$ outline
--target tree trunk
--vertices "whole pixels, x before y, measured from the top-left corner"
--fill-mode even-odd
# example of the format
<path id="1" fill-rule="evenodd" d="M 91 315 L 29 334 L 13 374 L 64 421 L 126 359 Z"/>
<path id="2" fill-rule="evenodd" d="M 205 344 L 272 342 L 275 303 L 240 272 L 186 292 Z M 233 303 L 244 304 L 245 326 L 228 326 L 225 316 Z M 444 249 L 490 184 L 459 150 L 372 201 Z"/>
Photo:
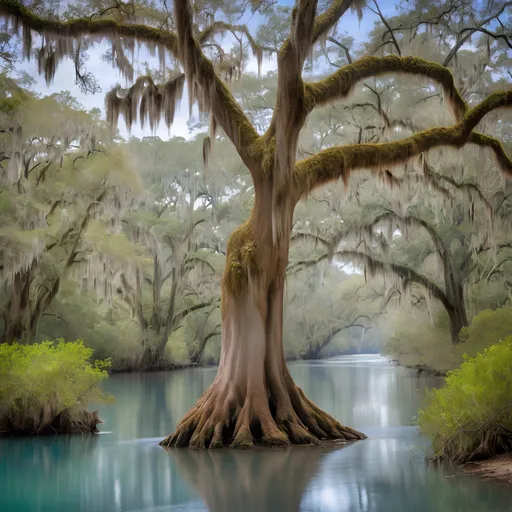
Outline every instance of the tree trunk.
<path id="1" fill-rule="evenodd" d="M 200 342 L 198 349 L 196 349 L 190 357 L 190 362 L 193 364 L 199 364 L 205 350 L 207 344 L 210 339 L 215 336 L 220 334 L 216 329 L 208 334 L 209 335 L 204 336 Z"/>
<path id="2" fill-rule="evenodd" d="M 268 206 L 271 202 L 269 193 L 261 202 L 261 194 L 257 194 L 251 219 L 232 234 L 228 243 L 227 260 L 222 285 L 222 344 L 219 368 L 215 380 L 181 422 L 174 433 L 160 443 L 165 447 L 219 448 L 225 446 L 251 448 L 255 443 L 273 446 L 286 446 L 292 444 L 316 444 L 322 440 L 335 439 L 355 440 L 365 438 L 364 434 L 343 426 L 308 400 L 294 382 L 286 366 L 283 348 L 283 299 L 293 207 L 283 208 L 281 227 L 286 225 L 287 231 L 273 245 L 271 217 Z"/>
<path id="3" fill-rule="evenodd" d="M 460 331 L 465 327 L 469 326 L 465 304 L 463 300 L 455 300 L 452 308 L 447 311 L 449 316 L 450 326 L 450 332 L 451 338 L 453 345 L 457 345 L 460 341 Z"/>
<path id="4" fill-rule="evenodd" d="M 14 275 L 10 300 L 8 310 L 4 317 L 4 331 L 0 340 L 1 342 L 8 343 L 25 340 L 25 332 L 27 329 L 27 324 L 30 314 L 28 310 L 29 306 L 30 271 L 23 273 L 19 272 Z"/>

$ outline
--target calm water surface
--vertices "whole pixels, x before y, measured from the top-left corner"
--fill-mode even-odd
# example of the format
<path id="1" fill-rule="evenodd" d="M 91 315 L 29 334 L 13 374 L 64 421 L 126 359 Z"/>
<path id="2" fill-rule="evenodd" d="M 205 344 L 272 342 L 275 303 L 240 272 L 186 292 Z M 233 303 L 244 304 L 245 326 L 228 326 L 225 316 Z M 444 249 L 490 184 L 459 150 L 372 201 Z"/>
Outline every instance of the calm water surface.
<path id="1" fill-rule="evenodd" d="M 459 512 L 512 512 L 512 487 L 501 484 L 487 482 L 471 476 L 459 475 L 455 469 L 427 465 L 423 457 L 428 444 L 412 425 L 425 389 L 436 384 L 435 379 L 419 377 L 376 356 L 347 356 L 326 361 L 290 364 L 293 376 L 310 398 L 342 422 L 364 431 L 370 439 L 338 448 L 307 447 L 279 450 L 197 452 L 186 450 L 165 451 L 156 443 L 172 430 L 183 415 L 214 378 L 216 369 L 193 369 L 170 373 L 113 376 L 105 387 L 116 397 L 116 403 L 98 407 L 105 422 L 100 436 L 0 440 L 0 512 L 143 512 L 192 511 L 291 512 L 295 511 L 336 512 Z"/>

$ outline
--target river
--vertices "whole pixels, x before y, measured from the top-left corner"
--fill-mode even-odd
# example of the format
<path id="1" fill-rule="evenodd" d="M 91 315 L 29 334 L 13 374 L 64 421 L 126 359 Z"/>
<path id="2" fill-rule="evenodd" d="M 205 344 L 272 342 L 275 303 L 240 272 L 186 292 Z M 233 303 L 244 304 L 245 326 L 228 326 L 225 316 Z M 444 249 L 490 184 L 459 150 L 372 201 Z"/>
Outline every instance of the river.
<path id="1" fill-rule="evenodd" d="M 5 512 L 197 512 L 292 512 L 296 511 L 327 512 L 493 512 L 512 511 L 512 487 L 459 473 L 455 468 L 426 464 L 424 455 L 429 443 L 419 435 L 414 420 L 426 388 L 440 384 L 438 378 L 418 376 L 378 356 L 362 355 L 341 357 L 323 361 L 290 363 L 291 374 L 309 397 L 339 420 L 366 433 L 370 439 L 340 447 L 296 447 L 289 449 L 259 449 L 245 452 L 233 450 L 195 452 L 186 449 L 167 451 L 158 446 L 158 441 L 168 434 L 215 376 L 216 368 L 197 368 L 165 373 L 114 375 L 104 386 L 116 399 L 116 403 L 98 406 L 104 423 L 101 435 L 91 437 L 13 438 L 0 440 L 0 511 Z"/>

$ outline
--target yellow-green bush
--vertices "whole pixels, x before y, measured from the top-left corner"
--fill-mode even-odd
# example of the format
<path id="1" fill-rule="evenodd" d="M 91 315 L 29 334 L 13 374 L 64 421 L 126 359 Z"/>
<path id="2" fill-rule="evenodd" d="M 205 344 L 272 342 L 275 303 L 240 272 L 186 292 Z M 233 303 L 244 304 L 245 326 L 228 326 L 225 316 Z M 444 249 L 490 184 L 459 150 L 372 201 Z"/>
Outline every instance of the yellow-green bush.
<path id="1" fill-rule="evenodd" d="M 512 335 L 512 307 L 508 306 L 493 310 L 487 309 L 482 311 L 473 318 L 469 327 L 462 329 L 460 336 L 462 343 L 457 347 L 460 355 L 464 353 L 473 356 L 479 352 L 500 340 Z"/>
<path id="2" fill-rule="evenodd" d="M 481 353 L 472 358 L 466 355 L 460 368 L 448 373 L 444 388 L 431 390 L 427 395 L 426 404 L 420 412 L 419 421 L 421 431 L 431 439 L 436 456 L 462 462 L 481 457 L 487 457 L 512 448 L 512 335 L 502 341 L 487 348 Z"/>
<path id="3" fill-rule="evenodd" d="M 5 344 L 0 345 L 0 430 L 5 432 L 14 431 L 18 432 L 35 433 L 48 426 L 65 411 L 73 410 L 73 413 L 83 419 L 86 403 L 102 401 L 109 399 L 98 385 L 108 377 L 107 371 L 110 361 L 97 361 L 91 365 L 92 350 L 84 346 L 82 340 L 66 343 L 61 339 L 54 343 L 49 341 L 31 345 Z"/>

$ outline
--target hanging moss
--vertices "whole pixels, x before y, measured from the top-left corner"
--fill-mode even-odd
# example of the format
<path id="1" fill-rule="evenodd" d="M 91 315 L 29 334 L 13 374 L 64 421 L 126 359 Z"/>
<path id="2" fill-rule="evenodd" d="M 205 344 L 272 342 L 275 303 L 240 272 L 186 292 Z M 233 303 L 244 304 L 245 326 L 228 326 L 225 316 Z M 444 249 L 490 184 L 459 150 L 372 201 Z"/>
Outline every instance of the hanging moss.
<path id="1" fill-rule="evenodd" d="M 17 0 L 3 0 L 0 4 L 0 14 L 11 22 L 16 34 L 22 26 L 24 31 L 34 31 L 49 38 L 70 39 L 80 39 L 85 36 L 90 35 L 102 36 L 111 39 L 113 35 L 130 37 L 142 42 L 162 45 L 176 55 L 177 45 L 177 39 L 175 35 L 167 31 L 160 29 L 138 24 L 128 24 L 120 23 L 112 19 L 94 19 L 90 17 L 77 18 L 67 21 L 50 20 L 42 18 L 28 9 Z M 26 33 L 22 40 L 25 44 L 24 54 L 29 56 L 32 39 Z"/>
<path id="2" fill-rule="evenodd" d="M 350 8 L 357 13 L 358 19 L 361 20 L 363 13 L 363 9 L 365 2 L 364 0 L 353 0 L 352 2 L 348 2 L 345 0 L 333 0 L 330 4 L 328 9 L 323 13 L 316 17 L 316 20 L 313 35 L 313 41 L 317 40 L 336 24 L 346 11 Z"/>
<path id="3" fill-rule="evenodd" d="M 260 75 L 263 56 L 263 49 L 258 45 L 245 25 L 233 25 L 220 21 L 215 21 L 210 25 L 199 35 L 198 40 L 202 44 L 212 39 L 215 34 L 218 33 L 233 32 L 231 33 L 239 32 L 243 33 L 247 38 L 251 47 L 252 52 L 257 61 L 258 69 L 258 76 Z"/>
<path id="4" fill-rule="evenodd" d="M 139 77 L 132 87 L 124 91 L 118 86 L 107 94 L 106 99 L 107 121 L 113 126 L 117 126 L 119 115 L 122 114 L 129 129 L 138 118 L 142 128 L 147 121 L 153 132 L 160 122 L 163 114 L 165 124 L 168 128 L 172 125 L 177 107 L 181 102 L 184 86 L 185 75 L 181 74 L 162 85 L 155 84 L 151 78 L 147 76 Z"/>

